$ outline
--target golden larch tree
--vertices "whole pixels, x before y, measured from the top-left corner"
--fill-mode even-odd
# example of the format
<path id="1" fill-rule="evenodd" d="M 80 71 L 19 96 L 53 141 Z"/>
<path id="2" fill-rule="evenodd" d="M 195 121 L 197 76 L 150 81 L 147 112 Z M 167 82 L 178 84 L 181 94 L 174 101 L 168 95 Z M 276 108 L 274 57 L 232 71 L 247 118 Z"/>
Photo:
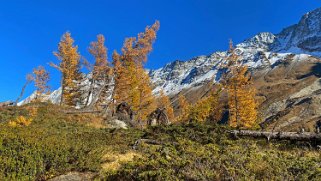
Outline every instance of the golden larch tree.
<path id="1" fill-rule="evenodd" d="M 189 121 L 202 122 L 208 121 L 217 122 L 221 120 L 222 113 L 222 109 L 221 105 L 219 101 L 220 95 L 220 90 L 216 90 L 218 91 L 212 91 L 210 95 L 207 96 L 202 98 L 198 101 L 189 109 L 188 116 L 187 116 Z"/>
<path id="2" fill-rule="evenodd" d="M 88 48 L 91 55 L 95 58 L 95 62 L 93 70 L 93 79 L 96 80 L 103 80 L 106 76 L 107 73 L 108 75 L 109 69 L 107 55 L 107 49 L 105 45 L 105 38 L 104 36 L 100 34 L 101 35 L 97 35 L 97 41 L 93 42 L 90 43 L 90 47 Z"/>
<path id="3" fill-rule="evenodd" d="M 61 103 L 70 106 L 76 106 L 78 102 L 79 103 L 81 98 L 81 94 L 79 86 L 79 83 L 81 79 L 80 66 L 80 59 L 81 57 L 79 52 L 78 51 L 78 46 L 74 46 L 74 41 L 69 32 L 67 32 L 62 36 L 61 40 L 58 45 L 58 51 L 53 53 L 59 61 L 60 59 L 60 64 L 58 65 L 51 63 L 51 65 L 61 71 L 62 75 L 62 79 L 61 84 L 62 88 Z"/>
<path id="4" fill-rule="evenodd" d="M 170 100 L 168 96 L 166 95 L 165 94 L 163 90 L 160 93 L 159 97 L 157 99 L 157 107 L 163 109 L 165 109 L 165 111 L 170 121 L 173 122 L 175 121 L 174 111 Z"/>
<path id="5" fill-rule="evenodd" d="M 127 99 L 127 93 L 125 90 L 127 89 L 125 88 L 129 86 L 129 81 L 126 80 L 125 73 L 125 68 L 121 59 L 121 56 L 115 49 L 112 55 L 113 65 L 113 71 L 115 86 L 114 84 L 114 89 L 112 97 L 113 98 L 113 102 L 116 103 L 116 99 L 119 103 Z M 128 77 L 127 79 L 129 79 Z"/>
<path id="6" fill-rule="evenodd" d="M 152 83 L 151 83 L 149 75 L 145 72 L 145 69 L 141 68 L 142 69 L 138 69 L 137 74 L 139 75 L 137 80 L 137 91 L 135 90 L 132 91 L 133 95 L 132 99 L 133 101 L 133 110 L 137 112 L 137 116 L 138 120 L 147 120 L 147 118 L 150 114 L 151 112 L 155 110 L 157 106 L 156 104 L 156 100 L 153 94 L 152 93 Z"/>
<path id="7" fill-rule="evenodd" d="M 107 92 L 111 75 L 112 72 L 108 62 L 107 55 L 107 49 L 105 45 L 105 37 L 102 35 L 97 35 L 97 41 L 93 42 L 90 43 L 90 47 L 88 48 L 90 53 L 95 59 L 95 61 L 92 72 L 91 84 L 89 92 L 87 98 L 86 104 L 87 106 L 89 100 L 89 96 L 94 93 L 94 87 L 95 83 L 99 82 L 101 86 L 99 90 L 96 90 L 96 95 L 95 100 L 93 100 L 92 104 L 98 103 L 99 104 L 104 104 L 107 99 Z"/>
<path id="8" fill-rule="evenodd" d="M 178 116 L 177 120 L 180 121 L 186 121 L 188 118 L 190 106 L 191 106 L 184 95 L 180 94 L 178 96 L 178 106 L 177 108 Z"/>
<path id="9" fill-rule="evenodd" d="M 256 103 L 255 98 L 256 91 L 253 85 L 253 83 L 247 71 L 248 70 L 246 66 L 238 66 L 232 68 L 230 74 L 232 75 L 228 79 L 226 84 L 228 95 L 229 117 L 229 124 L 231 127 L 242 128 L 250 128 L 254 126 L 256 122 L 257 118 L 257 107 Z"/>
<path id="10" fill-rule="evenodd" d="M 116 104 L 122 102 L 127 102 L 132 108 L 136 113 L 136 118 L 139 120 L 146 120 L 148 115 L 156 108 L 156 103 L 155 98 L 152 93 L 151 82 L 148 74 L 144 68 L 144 63 L 146 63 L 148 55 L 152 50 L 152 46 L 156 38 L 156 34 L 159 28 L 159 22 L 157 21 L 150 27 L 146 27 L 145 32 L 139 33 L 137 38 L 127 38 L 124 43 L 122 50 L 122 54 L 120 55 L 116 52 L 114 52 L 113 57 L 114 70 L 115 78 L 115 87 L 113 95 L 113 98 L 116 102 Z"/>
<path id="11" fill-rule="evenodd" d="M 50 87 L 48 86 L 48 82 L 50 78 L 48 70 L 47 72 L 43 66 L 38 66 L 37 68 L 33 69 L 33 75 L 34 82 L 36 89 L 36 100 L 40 100 L 41 101 L 43 94 L 46 94 L 50 92 Z"/>

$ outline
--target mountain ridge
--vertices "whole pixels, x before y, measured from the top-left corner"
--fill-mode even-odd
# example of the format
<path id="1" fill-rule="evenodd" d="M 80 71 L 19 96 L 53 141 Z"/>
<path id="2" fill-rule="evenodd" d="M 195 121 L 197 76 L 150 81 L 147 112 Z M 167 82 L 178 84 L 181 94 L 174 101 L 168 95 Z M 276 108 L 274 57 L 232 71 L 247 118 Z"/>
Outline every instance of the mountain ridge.
<path id="1" fill-rule="evenodd" d="M 251 68 L 258 68 L 267 64 L 270 66 L 277 62 L 282 60 L 286 56 L 290 54 L 298 54 L 298 57 L 305 57 L 309 55 L 315 56 L 319 58 L 321 57 L 321 8 L 318 8 L 304 15 L 301 19 L 298 24 L 292 25 L 283 29 L 280 33 L 276 34 L 269 32 L 262 32 L 236 45 L 236 48 L 243 52 L 242 56 L 240 57 L 243 63 L 248 65 Z M 156 84 L 156 88 L 154 92 L 158 93 L 163 88 L 168 95 L 171 92 L 175 94 L 185 88 L 189 88 L 201 82 L 205 79 L 208 81 L 210 77 L 214 77 L 217 82 L 219 76 L 212 75 L 216 73 L 220 74 L 219 70 L 215 71 L 215 67 L 225 63 L 224 61 L 227 57 L 229 51 L 219 51 L 207 56 L 201 56 L 195 57 L 187 61 L 179 61 L 179 64 L 175 61 L 167 64 L 162 68 L 150 71 L 150 75 L 154 84 Z M 307 49 L 312 50 L 310 44 L 315 41 L 320 42 L 318 47 L 314 47 L 316 51 L 307 51 Z M 184 68 L 188 68 L 188 70 L 177 70 L 176 65 L 180 65 Z M 172 79 L 168 81 L 173 73 L 178 75 Z M 203 72 L 203 76 L 194 76 Z M 173 69 L 169 71 L 168 67 L 173 67 Z M 187 80 L 188 78 L 196 80 L 195 81 Z M 205 66 L 200 67 L 201 62 Z M 207 58 L 207 62 L 203 61 Z M 184 84 L 189 82 L 189 85 Z M 205 68 L 207 71 L 204 72 Z"/>

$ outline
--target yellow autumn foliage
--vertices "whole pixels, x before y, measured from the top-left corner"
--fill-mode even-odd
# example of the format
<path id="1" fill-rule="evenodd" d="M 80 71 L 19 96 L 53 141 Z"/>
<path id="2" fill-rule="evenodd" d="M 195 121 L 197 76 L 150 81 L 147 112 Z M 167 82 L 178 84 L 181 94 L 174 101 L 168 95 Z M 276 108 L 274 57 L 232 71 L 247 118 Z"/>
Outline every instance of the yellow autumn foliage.
<path id="1" fill-rule="evenodd" d="M 20 127 L 29 126 L 32 122 L 32 118 L 27 118 L 23 116 L 19 116 L 15 119 L 8 122 L 9 126 L 14 127 Z"/>
<path id="2" fill-rule="evenodd" d="M 113 95 L 114 103 L 118 104 L 122 102 L 127 102 L 131 107 L 136 114 L 136 120 L 146 120 L 149 114 L 156 109 L 156 102 L 155 98 L 152 93 L 152 87 L 150 79 L 148 74 L 144 68 L 144 63 L 146 63 L 148 55 L 152 50 L 152 46 L 156 38 L 156 34 L 159 28 L 159 23 L 158 21 L 150 27 L 146 27 L 145 32 L 139 33 L 137 38 L 127 38 L 124 43 L 122 50 L 122 54 L 119 54 L 116 52 L 113 53 L 113 59 L 115 79 L 115 86 Z"/>
<path id="3" fill-rule="evenodd" d="M 69 32 L 66 32 L 62 37 L 60 42 L 59 43 L 58 47 L 58 51 L 53 53 L 59 61 L 60 59 L 60 64 L 58 65 L 52 64 L 52 66 L 56 67 L 62 74 L 62 78 L 61 82 L 62 86 L 61 105 L 62 104 L 70 106 L 74 106 L 79 102 L 80 96 L 79 88 L 77 84 L 77 80 L 78 81 L 81 79 L 80 68 L 80 57 L 81 57 L 78 51 L 78 46 L 74 46 L 74 40 Z"/>
<path id="4" fill-rule="evenodd" d="M 172 106 L 171 102 L 168 96 L 166 96 L 163 90 L 160 93 L 160 94 L 157 100 L 157 107 L 162 109 L 166 109 L 165 110 L 170 121 L 173 122 L 175 121 L 174 110 Z"/>
<path id="5" fill-rule="evenodd" d="M 49 93 L 50 89 L 48 85 L 48 82 L 50 78 L 49 76 L 49 72 L 42 66 L 38 66 L 37 68 L 33 69 L 34 79 L 33 79 L 35 83 L 36 91 L 36 99 L 34 100 L 41 101 L 42 101 L 42 98 L 43 94 L 48 93 Z"/>
<path id="6" fill-rule="evenodd" d="M 228 94 L 229 118 L 229 124 L 231 127 L 242 128 L 250 128 L 254 126 L 256 122 L 257 118 L 257 109 L 256 111 L 257 106 L 255 98 L 256 91 L 250 78 L 249 75 L 246 74 L 248 69 L 244 65 L 239 67 L 234 67 L 231 71 L 232 76 L 227 80 L 227 84 L 226 86 Z"/>
<path id="7" fill-rule="evenodd" d="M 177 120 L 180 122 L 182 121 L 186 121 L 187 120 L 190 107 L 191 106 L 184 95 L 180 94 L 178 96 L 178 106 L 177 113 L 178 111 L 178 116 Z"/>
<path id="8" fill-rule="evenodd" d="M 202 122 L 206 121 L 210 119 L 210 121 L 218 121 L 221 119 L 222 109 L 219 102 L 219 92 L 215 92 L 208 96 L 201 99 L 194 105 L 190 108 L 189 113 L 188 119 L 191 121 Z"/>

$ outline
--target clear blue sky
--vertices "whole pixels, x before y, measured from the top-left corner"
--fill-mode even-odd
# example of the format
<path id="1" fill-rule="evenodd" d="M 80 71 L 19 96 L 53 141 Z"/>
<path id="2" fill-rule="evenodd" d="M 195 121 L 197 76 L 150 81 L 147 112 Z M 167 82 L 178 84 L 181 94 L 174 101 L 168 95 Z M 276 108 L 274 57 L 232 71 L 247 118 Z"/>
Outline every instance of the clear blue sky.
<path id="1" fill-rule="evenodd" d="M 119 50 L 125 37 L 134 36 L 156 20 L 161 21 L 161 26 L 155 46 L 146 67 L 152 69 L 158 68 L 175 59 L 186 60 L 199 55 L 206 55 L 218 50 L 226 50 L 228 45 L 228 39 L 232 38 L 237 43 L 259 32 L 266 31 L 277 33 L 283 28 L 298 22 L 302 15 L 321 6 L 321 2 L 316 0 L 303 1 L 299 0 L 112 0 L 8 0 L 1 2 L 0 7 L 0 80 L 1 84 L 0 93 L 0 101 L 15 100 L 19 94 L 24 81 L 25 75 L 38 65 L 44 65 L 51 73 L 52 79 L 50 83 L 53 89 L 59 88 L 60 74 L 54 69 L 46 65 L 49 61 L 57 61 L 51 52 L 55 51 L 62 34 L 67 31 L 71 32 L 79 48 L 80 53 L 90 60 L 92 59 L 87 52 L 88 44 L 95 39 L 97 34 L 104 34 L 107 40 L 106 44 L 110 54 L 114 49 Z M 31 86 L 27 89 L 25 97 L 35 89 Z"/>

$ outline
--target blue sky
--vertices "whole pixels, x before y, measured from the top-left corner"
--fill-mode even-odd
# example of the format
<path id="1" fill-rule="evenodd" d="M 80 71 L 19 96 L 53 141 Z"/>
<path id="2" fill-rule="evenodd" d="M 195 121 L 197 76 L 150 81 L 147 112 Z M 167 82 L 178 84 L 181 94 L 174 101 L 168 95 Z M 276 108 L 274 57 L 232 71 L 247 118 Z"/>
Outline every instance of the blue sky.
<path id="1" fill-rule="evenodd" d="M 55 51 L 62 34 L 67 31 L 71 32 L 79 48 L 80 53 L 88 59 L 92 60 L 87 50 L 88 44 L 95 39 L 97 34 L 104 34 L 107 40 L 106 44 L 110 54 L 115 49 L 119 51 L 126 37 L 135 36 L 144 29 L 146 25 L 151 25 L 156 19 L 162 23 L 157 40 L 146 67 L 150 69 L 156 69 L 173 60 L 186 60 L 199 55 L 206 55 L 218 50 L 227 50 L 229 37 L 237 43 L 254 35 L 259 32 L 266 31 L 277 33 L 287 26 L 297 23 L 302 15 L 321 6 L 321 2 L 316 0 L 305 1 L 299 0 L 112 0 L 19 0 L 1 1 L 0 8 L 0 80 L 1 84 L 0 93 L 0 101 L 15 100 L 19 94 L 24 81 L 25 75 L 38 65 L 43 65 L 50 71 L 52 79 L 49 83 L 54 90 L 59 87 L 60 74 L 46 64 L 51 61 L 57 61 L 51 52 Z M 33 86 L 28 86 L 25 97 L 33 91 Z"/>

